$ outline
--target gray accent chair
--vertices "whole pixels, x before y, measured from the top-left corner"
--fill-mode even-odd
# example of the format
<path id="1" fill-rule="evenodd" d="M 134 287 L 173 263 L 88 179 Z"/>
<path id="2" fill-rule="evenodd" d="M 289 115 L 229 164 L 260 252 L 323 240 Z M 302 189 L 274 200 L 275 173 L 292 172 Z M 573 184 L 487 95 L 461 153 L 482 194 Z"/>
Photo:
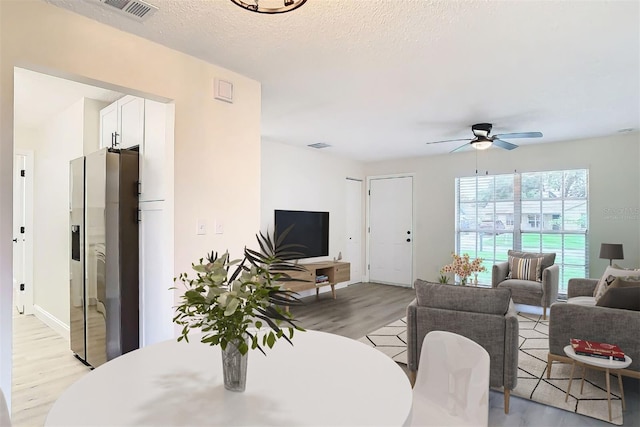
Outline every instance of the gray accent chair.
<path id="1" fill-rule="evenodd" d="M 618 345 L 622 350 L 632 358 L 632 363 L 628 368 L 621 370 L 622 375 L 633 377 L 640 379 L 640 341 L 639 337 L 640 325 L 640 311 L 612 308 L 601 306 L 576 304 L 557 302 L 550 307 L 549 335 L 549 347 L 547 377 L 549 379 L 553 361 L 571 363 L 571 359 L 566 356 L 563 349 L 568 344 L 571 338 L 576 338 L 609 343 Z M 568 298 L 583 297 L 591 297 L 599 280 L 587 278 L 578 279 L 574 278 L 568 281 Z"/>
<path id="2" fill-rule="evenodd" d="M 543 307 L 543 319 L 546 320 L 547 316 L 547 308 L 556 301 L 558 296 L 559 276 L 559 265 L 554 265 L 556 253 L 534 253 L 509 250 L 508 255 L 521 258 L 535 258 L 542 257 L 542 280 L 541 282 L 508 278 L 510 272 L 508 262 L 500 262 L 493 265 L 492 272 L 492 288 L 507 288 L 511 290 L 511 297 L 515 303 L 537 306 Z"/>
<path id="3" fill-rule="evenodd" d="M 413 384 L 419 365 L 422 343 L 427 333 L 436 330 L 452 332 L 468 338 L 481 345 L 490 354 L 490 387 L 504 387 L 504 397 L 505 413 L 509 412 L 509 403 L 510 391 L 516 387 L 517 382 L 518 362 L 519 328 L 516 310 L 511 300 L 511 291 L 507 289 L 492 289 L 432 283 L 417 279 L 414 284 L 417 298 L 410 303 L 407 309 L 407 334 L 408 366 Z"/>

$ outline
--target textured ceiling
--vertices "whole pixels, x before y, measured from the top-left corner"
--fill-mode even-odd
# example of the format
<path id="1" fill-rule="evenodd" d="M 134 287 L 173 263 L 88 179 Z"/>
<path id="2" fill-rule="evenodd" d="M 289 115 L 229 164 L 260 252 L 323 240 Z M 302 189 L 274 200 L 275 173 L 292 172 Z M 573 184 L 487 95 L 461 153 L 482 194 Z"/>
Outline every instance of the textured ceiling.
<path id="1" fill-rule="evenodd" d="M 83 15 L 252 77 L 262 83 L 262 138 L 301 146 L 322 141 L 333 146 L 322 151 L 365 161 L 443 153 L 458 147 L 456 142 L 425 146 L 426 141 L 471 137 L 470 125 L 481 121 L 494 123 L 493 133 L 541 131 L 545 136 L 537 140 L 511 140 L 517 144 L 542 143 L 615 134 L 621 129 L 640 127 L 640 2 L 634 1 L 519 1 L 311 0 L 295 11 L 279 15 L 264 15 L 244 11 L 227 0 L 147 0 L 161 9 L 142 24 L 120 15 L 94 0 L 44 0 Z"/>

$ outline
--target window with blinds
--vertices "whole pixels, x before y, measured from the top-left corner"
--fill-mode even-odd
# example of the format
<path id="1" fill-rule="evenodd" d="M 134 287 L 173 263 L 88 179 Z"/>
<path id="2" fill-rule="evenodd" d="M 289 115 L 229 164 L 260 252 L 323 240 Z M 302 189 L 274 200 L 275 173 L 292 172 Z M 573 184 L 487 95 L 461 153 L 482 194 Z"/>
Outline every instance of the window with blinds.
<path id="1" fill-rule="evenodd" d="M 560 268 L 560 294 L 566 294 L 568 279 L 575 277 L 586 277 L 588 270 L 588 171 L 584 169 L 463 177 L 456 179 L 456 250 L 458 254 L 468 253 L 472 257 L 482 257 L 487 271 L 479 274 L 478 279 L 481 284 L 491 284 L 491 267 L 495 262 L 507 261 L 507 250 L 512 249 L 533 252 L 556 252 L 556 263 Z"/>

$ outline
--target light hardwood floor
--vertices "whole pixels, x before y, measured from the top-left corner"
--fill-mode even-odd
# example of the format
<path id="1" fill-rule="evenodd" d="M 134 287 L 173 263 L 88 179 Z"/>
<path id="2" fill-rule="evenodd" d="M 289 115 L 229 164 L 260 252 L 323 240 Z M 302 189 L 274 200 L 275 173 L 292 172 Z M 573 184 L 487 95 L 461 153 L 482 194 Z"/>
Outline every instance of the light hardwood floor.
<path id="1" fill-rule="evenodd" d="M 406 307 L 415 297 L 415 291 L 411 288 L 365 283 L 360 283 L 337 290 L 337 297 L 334 301 L 329 292 L 320 294 L 319 298 L 312 296 L 303 298 L 304 306 L 291 306 L 291 312 L 304 328 L 337 334 L 353 339 L 357 339 L 406 315 Z"/>
<path id="2" fill-rule="evenodd" d="M 89 369 L 72 356 L 67 341 L 32 316 L 14 316 L 13 424 L 18 427 L 28 426 L 39 427 L 43 425 L 46 414 L 57 397 L 72 383 L 87 373 Z M 305 305 L 290 308 L 303 327 L 337 334 L 356 339 L 404 316 L 408 304 L 415 296 L 413 289 L 364 283 L 337 290 L 337 299 L 333 300 L 330 293 L 304 298 Z M 512 396 L 510 404 L 510 414 L 505 415 L 503 411 L 503 394 L 491 390 L 489 425 L 494 426 L 609 426 L 613 425 L 598 420 Z M 624 377 L 624 384 L 627 409 L 624 413 L 624 426 L 640 426 L 640 380 Z M 407 366 L 399 364 L 406 371 Z"/>
<path id="3" fill-rule="evenodd" d="M 69 342 L 43 323 L 33 315 L 22 315 L 15 313 L 13 317 L 12 425 L 18 427 L 34 427 L 43 426 L 46 415 L 52 405 L 57 398 L 67 387 L 91 370 L 74 357 L 69 347 Z"/>

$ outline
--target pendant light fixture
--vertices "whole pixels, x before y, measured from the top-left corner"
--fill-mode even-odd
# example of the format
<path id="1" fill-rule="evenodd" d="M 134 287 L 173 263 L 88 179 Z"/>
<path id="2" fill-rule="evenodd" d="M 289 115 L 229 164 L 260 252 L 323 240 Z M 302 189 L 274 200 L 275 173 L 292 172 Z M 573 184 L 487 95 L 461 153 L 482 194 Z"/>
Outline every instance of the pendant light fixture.
<path id="1" fill-rule="evenodd" d="M 294 10 L 303 5 L 308 0 L 230 0 L 235 4 L 242 8 L 256 13 L 273 14 L 286 13 Z"/>

